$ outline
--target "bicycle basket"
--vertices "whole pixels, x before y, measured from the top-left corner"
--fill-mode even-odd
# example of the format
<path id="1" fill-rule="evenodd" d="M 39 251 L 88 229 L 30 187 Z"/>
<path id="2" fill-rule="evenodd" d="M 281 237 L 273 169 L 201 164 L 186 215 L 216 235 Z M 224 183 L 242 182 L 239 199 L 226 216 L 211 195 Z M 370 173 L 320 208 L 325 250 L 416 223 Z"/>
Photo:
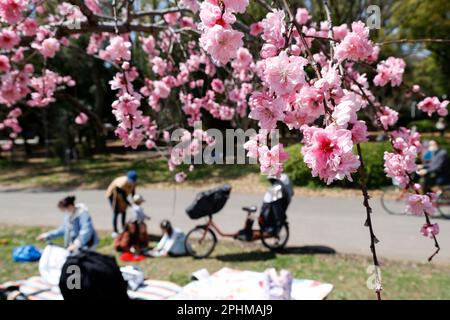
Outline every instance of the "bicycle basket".
<path id="1" fill-rule="evenodd" d="M 186 207 L 186 212 L 191 219 L 198 219 L 202 217 L 214 214 L 218 212 L 223 208 L 229 197 L 231 190 L 231 186 L 227 184 L 226 185 L 198 193 L 195 200 L 193 202 L 187 209 Z"/>

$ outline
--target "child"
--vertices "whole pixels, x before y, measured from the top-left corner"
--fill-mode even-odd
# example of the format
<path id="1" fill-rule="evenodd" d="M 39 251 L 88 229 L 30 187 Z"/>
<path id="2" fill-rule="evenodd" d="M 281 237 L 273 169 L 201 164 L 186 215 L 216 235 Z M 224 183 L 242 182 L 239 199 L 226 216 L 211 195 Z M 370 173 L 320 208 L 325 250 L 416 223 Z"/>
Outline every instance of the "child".
<path id="1" fill-rule="evenodd" d="M 146 215 L 141 205 L 145 200 L 144 199 L 140 194 L 135 194 L 133 197 L 133 206 L 132 204 L 133 216 L 131 220 L 131 221 L 137 223 L 137 224 L 141 224 L 150 219 L 150 217 Z"/>
<path id="2" fill-rule="evenodd" d="M 147 250 L 148 246 L 149 239 L 147 231 L 147 226 L 144 221 L 151 218 L 145 214 L 143 208 L 142 210 L 141 204 L 145 201 L 141 195 L 137 194 L 133 196 L 133 203 L 132 205 L 133 215 L 131 219 L 127 224 L 124 231 L 115 239 L 114 244 L 115 249 L 120 252 L 130 252 L 139 255 Z"/>

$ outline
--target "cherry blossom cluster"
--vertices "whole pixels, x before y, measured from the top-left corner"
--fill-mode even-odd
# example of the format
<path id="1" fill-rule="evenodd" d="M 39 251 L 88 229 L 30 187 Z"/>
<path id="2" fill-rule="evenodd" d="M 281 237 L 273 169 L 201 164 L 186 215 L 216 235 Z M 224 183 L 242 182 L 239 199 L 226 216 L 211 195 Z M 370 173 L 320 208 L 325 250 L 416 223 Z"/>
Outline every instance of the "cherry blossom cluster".
<path id="1" fill-rule="evenodd" d="M 9 150 L 12 148 L 13 144 L 13 139 L 15 139 L 22 130 L 21 126 L 19 124 L 18 118 L 20 117 L 22 113 L 21 109 L 17 107 L 13 109 L 8 113 L 6 118 L 1 122 L 0 123 L 0 132 L 3 131 L 9 131 L 8 137 L 9 135 L 10 140 L 7 140 L 6 144 L 1 145 L 1 149 L 5 151 Z"/>
<path id="2" fill-rule="evenodd" d="M 377 86 L 377 91 L 407 86 L 402 82 L 407 63 L 401 58 L 391 57 L 379 62 L 380 46 L 371 41 L 369 28 L 361 21 L 333 26 L 331 17 L 325 21 L 315 21 L 305 8 L 271 8 L 263 18 L 248 25 L 238 19 L 245 14 L 250 0 L 180 0 L 171 8 L 146 11 L 136 2 L 131 6 L 116 6 L 95 0 L 59 2 L 55 8 L 46 5 L 40 0 L 0 0 L 0 104 L 5 106 L 0 128 L 11 140 L 1 148 L 9 150 L 20 131 L 19 119 L 22 112 L 16 105 L 24 101 L 30 107 L 47 107 L 56 101 L 58 91 L 76 85 L 72 78 L 51 70 L 51 65 L 63 49 L 68 50 L 79 44 L 72 41 L 87 33 L 89 37 L 86 53 L 106 61 L 106 65 L 118 71 L 109 83 L 117 94 L 111 110 L 117 121 L 116 134 L 126 147 L 136 148 L 142 144 L 151 149 L 161 134 L 168 145 L 170 132 L 159 129 L 156 120 L 167 111 L 174 110 L 181 114 L 181 123 L 173 125 L 190 127 L 181 138 L 182 145 L 171 150 L 168 162 L 177 182 L 185 181 L 188 172 L 177 170 L 185 158 L 197 155 L 206 147 L 215 145 L 213 139 L 194 125 L 206 115 L 234 126 L 241 123 L 258 125 L 261 130 L 279 129 L 282 124 L 302 135 L 301 155 L 313 175 L 329 184 L 336 180 L 353 179 L 352 175 L 361 168 L 362 161 L 359 144 L 368 140 L 367 118 L 362 118 L 360 114 L 370 115 L 390 139 L 393 149 L 384 153 L 384 170 L 398 187 L 415 191 L 406 197 L 407 209 L 416 214 L 432 216 L 434 194 L 421 195 L 410 178 L 417 168 L 416 161 L 421 149 L 419 133 L 398 126 L 399 114 L 394 104 L 387 105 L 370 89 Z M 260 133 L 244 144 L 249 157 L 258 159 L 262 174 L 279 175 L 287 158 L 282 144 L 268 146 Z M 421 98 L 416 107 L 428 115 L 447 116 L 449 101 L 426 96 L 417 84 L 406 90 L 406 98 Z M 427 222 L 422 229 L 423 235 L 435 237 L 439 226 Z M 73 119 L 78 125 L 85 124 L 90 118 L 82 111 Z M 139 60 L 144 60 L 142 71 L 135 67 L 143 63 L 134 63 L 134 48 L 140 48 Z"/>
<path id="3" fill-rule="evenodd" d="M 199 42 L 201 47 L 208 53 L 216 64 L 220 65 L 224 65 L 232 59 L 236 58 L 237 49 L 243 46 L 243 33 L 232 28 L 236 20 L 235 13 L 244 13 L 248 4 L 249 0 L 206 0 L 201 3 L 200 8 L 200 16 L 201 22 L 199 26 L 202 32 Z"/>
<path id="4" fill-rule="evenodd" d="M 259 133 L 251 137 L 244 145 L 244 147 L 247 151 L 247 156 L 250 158 L 254 158 L 258 160 L 260 164 L 261 173 L 271 176 L 278 176 L 282 173 L 283 169 L 283 164 L 288 158 L 288 154 L 284 150 L 283 144 L 277 144 L 269 148 L 267 144 L 267 140 L 268 130 L 261 130 Z"/>
<path id="5" fill-rule="evenodd" d="M 179 136 L 173 140 L 178 143 L 170 150 L 170 157 L 168 163 L 170 171 L 175 171 L 180 164 L 191 163 L 192 158 L 201 155 L 204 144 L 208 146 L 214 146 L 216 142 L 213 137 L 209 136 L 207 132 L 197 127 L 192 133 L 187 130 L 182 130 L 182 134 L 178 131 Z M 182 182 L 186 179 L 187 175 L 184 171 L 179 171 L 175 176 L 176 182 Z M 168 143 L 170 139 L 170 135 L 167 131 L 164 138 Z M 189 165 L 189 171 L 193 170 L 193 165 Z"/>
<path id="6" fill-rule="evenodd" d="M 410 176 L 417 170 L 416 160 L 419 152 L 422 150 L 422 146 L 420 142 L 420 134 L 416 132 L 413 132 L 409 129 L 403 127 L 391 133 L 391 140 L 394 152 L 384 152 L 384 169 L 388 177 L 392 178 L 394 184 L 404 189 L 409 187 L 411 182 Z"/>

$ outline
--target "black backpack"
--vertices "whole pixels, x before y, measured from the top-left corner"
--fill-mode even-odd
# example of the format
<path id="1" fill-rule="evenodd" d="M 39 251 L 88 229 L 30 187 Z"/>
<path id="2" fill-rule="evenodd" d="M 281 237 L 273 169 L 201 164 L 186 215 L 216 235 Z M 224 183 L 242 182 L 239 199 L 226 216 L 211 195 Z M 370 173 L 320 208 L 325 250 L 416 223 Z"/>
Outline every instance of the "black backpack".
<path id="1" fill-rule="evenodd" d="M 127 283 L 123 278 L 119 267 L 114 257 L 108 255 L 104 255 L 91 251 L 83 251 L 75 255 L 68 257 L 62 269 L 59 285 L 60 290 L 65 300 L 128 300 L 127 287 Z"/>

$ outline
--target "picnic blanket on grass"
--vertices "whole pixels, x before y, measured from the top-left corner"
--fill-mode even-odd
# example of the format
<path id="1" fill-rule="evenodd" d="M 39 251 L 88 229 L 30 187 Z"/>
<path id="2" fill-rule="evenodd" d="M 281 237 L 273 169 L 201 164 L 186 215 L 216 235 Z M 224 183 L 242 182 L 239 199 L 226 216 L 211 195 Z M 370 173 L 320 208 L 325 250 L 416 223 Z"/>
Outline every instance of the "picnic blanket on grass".
<path id="1" fill-rule="evenodd" d="M 217 299 L 224 300 L 231 300 L 235 299 L 250 300 L 266 299 L 265 292 L 263 287 L 264 281 L 264 272 L 244 271 L 227 268 L 223 268 L 209 276 L 204 276 L 200 280 L 192 281 L 183 288 L 169 281 L 153 280 L 146 280 L 143 285 L 136 290 L 128 290 L 128 294 L 131 299 L 142 300 L 162 300 L 166 299 L 183 300 L 213 300 Z M 20 286 L 20 291 L 32 300 L 61 300 L 63 299 L 58 286 L 53 286 L 44 281 L 41 277 L 32 277 L 27 279 L 13 282 L 8 282 L 0 286 L 5 287 L 16 285 Z M 314 280 L 298 279 L 293 279 L 291 297 L 296 300 L 322 300 L 326 298 L 333 289 L 333 285 Z"/>
<path id="2" fill-rule="evenodd" d="M 61 294 L 58 286 L 52 285 L 44 281 L 40 276 L 36 276 L 24 280 L 7 282 L 0 287 L 7 287 L 15 285 L 20 286 L 20 292 L 28 296 L 28 299 L 33 300 L 63 300 L 63 296 Z M 181 291 L 181 287 L 169 281 L 151 280 L 147 280 L 136 290 L 128 290 L 128 295 L 130 299 L 139 300 L 162 300 L 167 299 Z"/>
<path id="3" fill-rule="evenodd" d="M 169 299 L 192 300 L 252 300 L 267 299 L 264 288 L 264 273 L 260 272 L 237 270 L 225 267 L 207 277 L 203 277 L 186 285 L 180 292 Z M 333 285 L 313 280 L 299 279 L 294 279 L 292 285 L 291 298 L 295 300 L 322 300 L 326 298 L 333 289 Z"/>

